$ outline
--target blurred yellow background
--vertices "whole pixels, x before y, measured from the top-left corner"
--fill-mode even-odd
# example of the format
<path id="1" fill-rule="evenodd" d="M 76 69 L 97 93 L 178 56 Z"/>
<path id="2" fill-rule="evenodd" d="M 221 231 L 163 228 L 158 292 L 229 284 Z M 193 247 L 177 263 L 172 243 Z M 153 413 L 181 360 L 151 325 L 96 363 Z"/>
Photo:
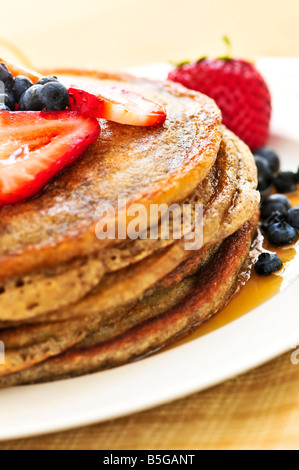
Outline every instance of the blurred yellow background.
<path id="1" fill-rule="evenodd" d="M 200 57 L 209 54 L 216 55 L 223 54 L 223 46 L 220 38 L 225 34 L 231 38 L 236 56 L 251 57 L 259 55 L 299 56 L 299 0 L 293 0 L 83 0 L 52 0 L 46 3 L 39 0 L 15 0 L 11 2 L 1 2 L 2 19 L 0 36 L 12 41 L 26 53 L 36 67 L 66 66 L 91 67 L 114 69 L 147 63 Z M 4 50 L 0 45 L 0 53 L 4 54 Z"/>

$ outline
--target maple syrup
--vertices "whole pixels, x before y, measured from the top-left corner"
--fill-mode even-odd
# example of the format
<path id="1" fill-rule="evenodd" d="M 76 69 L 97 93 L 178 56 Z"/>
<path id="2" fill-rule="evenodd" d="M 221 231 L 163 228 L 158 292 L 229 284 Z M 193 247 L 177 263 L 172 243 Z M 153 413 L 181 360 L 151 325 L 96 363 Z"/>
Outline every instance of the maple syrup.
<path id="1" fill-rule="evenodd" d="M 299 274 L 299 240 L 295 245 L 284 247 L 272 247 L 265 239 L 262 246 L 267 250 L 277 254 L 284 263 L 283 269 L 277 273 L 267 277 L 258 275 L 252 269 L 249 280 L 246 283 L 233 298 L 227 306 L 216 315 L 197 329 L 188 337 L 176 343 L 175 347 L 203 336 L 216 330 L 243 316 L 286 288 Z M 299 205 L 299 191 L 288 196 L 292 206 Z"/>

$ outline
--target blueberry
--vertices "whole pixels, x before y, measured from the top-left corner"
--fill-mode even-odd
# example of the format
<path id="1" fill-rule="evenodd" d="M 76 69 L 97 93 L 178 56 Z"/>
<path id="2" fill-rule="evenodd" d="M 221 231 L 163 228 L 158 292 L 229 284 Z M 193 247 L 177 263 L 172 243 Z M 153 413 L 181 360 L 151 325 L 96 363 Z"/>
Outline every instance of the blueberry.
<path id="1" fill-rule="evenodd" d="M 291 208 L 291 206 L 290 202 L 286 196 L 278 194 L 274 194 L 263 200 L 261 207 L 261 218 L 264 220 L 271 216 L 274 212 L 278 212 L 284 214 Z"/>
<path id="2" fill-rule="evenodd" d="M 275 245 L 280 245 L 280 246 L 292 244 L 296 240 L 298 235 L 296 229 L 290 225 L 286 222 L 282 222 L 280 223 L 276 223 L 270 226 L 268 230 L 268 238 L 270 242 L 271 243 Z"/>
<path id="3" fill-rule="evenodd" d="M 45 77 L 44 77 L 40 79 L 36 82 L 36 84 L 43 85 L 44 85 L 51 82 L 58 82 L 58 80 L 56 76 L 47 76 Z"/>
<path id="4" fill-rule="evenodd" d="M 2 103 L 8 107 L 10 111 L 14 111 L 15 109 L 15 103 L 14 96 L 11 94 L 13 93 L 7 93 L 3 94 L 0 94 L 0 103 Z"/>
<path id="5" fill-rule="evenodd" d="M 274 151 L 267 147 L 259 147 L 254 153 L 255 156 L 258 156 L 263 158 L 267 161 L 270 168 L 273 173 L 277 173 L 279 171 L 280 167 L 280 160 L 278 156 Z"/>
<path id="6" fill-rule="evenodd" d="M 271 188 L 274 180 L 274 176 L 267 162 L 262 157 L 256 156 L 255 158 L 255 162 L 257 167 L 258 173 L 258 189 L 260 192 L 269 191 L 269 188 Z"/>
<path id="7" fill-rule="evenodd" d="M 65 110 L 69 103 L 69 94 L 67 88 L 63 85 L 58 82 L 50 82 L 43 86 L 40 94 L 40 98 L 42 102 L 47 110 Z"/>
<path id="8" fill-rule="evenodd" d="M 287 212 L 282 213 L 282 212 L 275 211 L 264 221 L 262 225 L 262 229 L 268 232 L 269 229 L 273 224 L 280 223 L 287 221 Z"/>
<path id="9" fill-rule="evenodd" d="M 28 89 L 33 86 L 33 82 L 27 77 L 21 75 L 16 77 L 13 88 L 13 92 L 16 104 L 17 103 L 19 103 L 21 97 L 25 92 Z"/>
<path id="10" fill-rule="evenodd" d="M 287 220 L 289 224 L 293 227 L 297 229 L 299 229 L 299 205 L 297 205 L 289 210 L 287 216 Z"/>
<path id="11" fill-rule="evenodd" d="M 10 110 L 4 103 L 0 103 L 0 111 L 10 111 Z"/>
<path id="12" fill-rule="evenodd" d="M 285 193 L 296 191 L 297 187 L 296 178 L 296 174 L 290 171 L 283 171 L 285 172 L 281 172 L 275 179 L 274 182 L 275 188 L 276 188 L 278 192 Z"/>
<path id="13" fill-rule="evenodd" d="M 1 63 L 0 64 L 0 83 L 1 81 L 4 85 L 5 91 L 7 92 L 11 92 L 14 84 L 14 78 L 12 74 L 10 72 L 5 64 Z"/>
<path id="14" fill-rule="evenodd" d="M 276 254 L 267 253 L 263 253 L 259 256 L 258 260 L 255 265 L 255 270 L 258 274 L 263 275 L 269 275 L 281 269 L 283 265 L 283 264 L 281 260 Z"/>
<path id="15" fill-rule="evenodd" d="M 42 85 L 35 85 L 33 86 L 27 90 L 25 92 L 20 98 L 18 110 L 21 111 L 41 111 L 44 107 L 44 106 L 40 99 L 41 89 L 42 91 Z"/>

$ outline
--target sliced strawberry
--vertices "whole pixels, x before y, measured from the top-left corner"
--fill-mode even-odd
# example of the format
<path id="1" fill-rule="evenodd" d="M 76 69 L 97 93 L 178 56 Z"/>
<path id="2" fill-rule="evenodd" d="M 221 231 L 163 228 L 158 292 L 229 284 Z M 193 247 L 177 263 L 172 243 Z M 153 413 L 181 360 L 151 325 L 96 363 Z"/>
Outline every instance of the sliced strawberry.
<path id="1" fill-rule="evenodd" d="M 35 83 L 43 76 L 39 74 L 39 73 L 17 65 L 1 58 L 0 59 L 0 63 L 4 63 L 7 67 L 13 76 L 15 77 L 19 75 L 23 75 L 27 77 L 32 80 L 33 83 Z"/>
<path id="2" fill-rule="evenodd" d="M 163 106 L 148 100 L 136 93 L 115 87 L 104 87 L 97 87 L 96 94 L 92 94 L 77 88 L 69 87 L 70 103 L 70 109 L 99 118 L 108 120 L 123 124 L 139 126 L 157 126 L 163 124 L 166 119 L 166 112 Z"/>
<path id="3" fill-rule="evenodd" d="M 53 112 L 10 112 L 2 111 L 0 115 L 0 206 L 16 203 L 35 195 L 58 173 L 81 156 L 91 144 L 95 142 L 100 132 L 100 126 L 97 119 L 69 111 Z"/>

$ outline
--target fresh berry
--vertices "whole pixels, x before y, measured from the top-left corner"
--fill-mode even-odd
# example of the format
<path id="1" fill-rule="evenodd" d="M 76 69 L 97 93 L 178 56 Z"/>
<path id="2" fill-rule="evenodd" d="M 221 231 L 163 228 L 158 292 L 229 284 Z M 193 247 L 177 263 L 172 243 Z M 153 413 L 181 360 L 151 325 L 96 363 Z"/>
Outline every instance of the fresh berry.
<path id="1" fill-rule="evenodd" d="M 44 106 L 40 98 L 40 96 L 42 89 L 42 85 L 34 85 L 26 91 L 25 92 L 21 97 L 19 103 L 18 111 L 39 111 L 43 110 Z"/>
<path id="2" fill-rule="evenodd" d="M 1 58 L 0 59 L 0 63 L 4 64 L 8 70 L 9 70 L 13 77 L 18 77 L 16 76 L 22 75 L 28 77 L 34 83 L 36 83 L 41 77 L 42 79 L 42 75 L 37 72 L 33 71 L 17 65 Z"/>
<path id="3" fill-rule="evenodd" d="M 287 216 L 288 223 L 292 226 L 297 229 L 299 229 L 299 205 L 297 205 L 289 210 Z"/>
<path id="4" fill-rule="evenodd" d="M 8 93 L 2 94 L 0 94 L 0 103 L 2 103 L 6 105 L 6 107 L 8 107 L 10 111 L 14 111 L 15 109 L 15 103 L 14 96 L 10 93 L 6 92 Z"/>
<path id="5" fill-rule="evenodd" d="M 274 212 L 278 212 L 284 214 L 291 208 L 291 206 L 290 202 L 286 196 L 278 194 L 274 194 L 263 200 L 261 206 L 261 218 L 265 220 L 266 219 L 271 216 Z"/>
<path id="6" fill-rule="evenodd" d="M 259 147 L 254 153 L 255 156 L 258 156 L 263 158 L 267 161 L 270 168 L 273 173 L 277 173 L 279 171 L 280 167 L 280 160 L 278 156 L 274 151 L 267 147 Z"/>
<path id="7" fill-rule="evenodd" d="M 258 173 L 258 190 L 262 193 L 269 193 L 271 190 L 273 186 L 274 176 L 266 160 L 261 157 L 257 156 L 255 158 L 255 162 L 257 167 Z"/>
<path id="8" fill-rule="evenodd" d="M 42 88 L 39 97 L 45 108 L 45 109 L 54 111 L 65 110 L 69 103 L 69 94 L 67 88 L 63 85 L 58 82 L 47 82 Z M 40 85 L 35 85 L 38 86 Z"/>
<path id="9" fill-rule="evenodd" d="M 282 213 L 282 212 L 275 211 L 264 221 L 262 225 L 262 229 L 268 232 L 269 229 L 273 224 L 280 223 L 287 221 L 287 214 L 286 212 Z"/>
<path id="10" fill-rule="evenodd" d="M 22 75 L 18 75 L 20 76 L 17 76 L 14 83 L 13 90 L 14 98 L 16 103 L 19 103 L 21 97 L 27 90 L 33 86 L 33 82 L 27 77 Z"/>
<path id="11" fill-rule="evenodd" d="M 270 242 L 271 243 L 278 246 L 288 245 L 296 241 L 298 235 L 296 229 L 290 225 L 286 222 L 280 222 L 282 223 L 277 223 L 270 226 L 268 230 L 268 238 Z"/>
<path id="12" fill-rule="evenodd" d="M 36 83 L 37 84 L 44 85 L 48 83 L 57 82 L 58 82 L 58 78 L 55 76 L 45 76 L 47 77 L 43 77 L 39 79 Z"/>
<path id="13" fill-rule="evenodd" d="M 0 111 L 10 111 L 10 110 L 4 103 L 0 103 Z"/>
<path id="14" fill-rule="evenodd" d="M 177 68 L 169 74 L 168 78 L 173 81 L 178 82 L 187 87 L 203 93 L 214 99 L 222 111 L 223 119 L 223 123 L 243 140 L 253 151 L 265 145 L 268 138 L 271 113 L 271 98 L 269 90 L 263 78 L 252 63 L 241 60 L 227 58 L 219 59 L 209 59 L 205 58 L 197 62 L 186 64 Z"/>
<path id="15" fill-rule="evenodd" d="M 7 92 L 11 92 L 12 89 L 14 84 L 14 80 L 13 76 L 7 67 L 4 63 L 0 63 L 0 82 L 2 82 L 4 87 L 5 88 L 1 90 L 2 94 L 5 90 Z"/>
<path id="16" fill-rule="evenodd" d="M 58 173 L 81 156 L 91 144 L 95 142 L 100 132 L 100 126 L 96 119 L 81 115 L 70 111 L 52 112 L 19 112 L 15 113 L 9 112 L 0 114 L 1 141 L 0 146 L 1 159 L 0 164 L 0 206 L 16 203 L 35 195 Z"/>
<path id="17" fill-rule="evenodd" d="M 136 93 L 115 87 L 102 86 L 96 88 L 96 94 L 92 94 L 76 88 L 69 88 L 70 102 L 70 109 L 78 111 L 85 114 L 123 124 L 139 126 L 157 126 L 163 124 L 166 118 L 166 110 L 160 105 L 148 100 Z"/>
<path id="18" fill-rule="evenodd" d="M 283 264 L 281 260 L 277 255 L 272 253 L 263 253 L 259 256 L 258 260 L 255 265 L 255 270 L 258 274 L 263 275 L 269 275 L 281 269 L 283 265 Z"/>
<path id="19" fill-rule="evenodd" d="M 296 174 L 290 171 L 285 171 L 283 172 L 282 172 L 275 178 L 274 183 L 276 190 L 281 193 L 287 193 L 291 192 L 296 191 L 297 187 L 296 178 Z"/>

